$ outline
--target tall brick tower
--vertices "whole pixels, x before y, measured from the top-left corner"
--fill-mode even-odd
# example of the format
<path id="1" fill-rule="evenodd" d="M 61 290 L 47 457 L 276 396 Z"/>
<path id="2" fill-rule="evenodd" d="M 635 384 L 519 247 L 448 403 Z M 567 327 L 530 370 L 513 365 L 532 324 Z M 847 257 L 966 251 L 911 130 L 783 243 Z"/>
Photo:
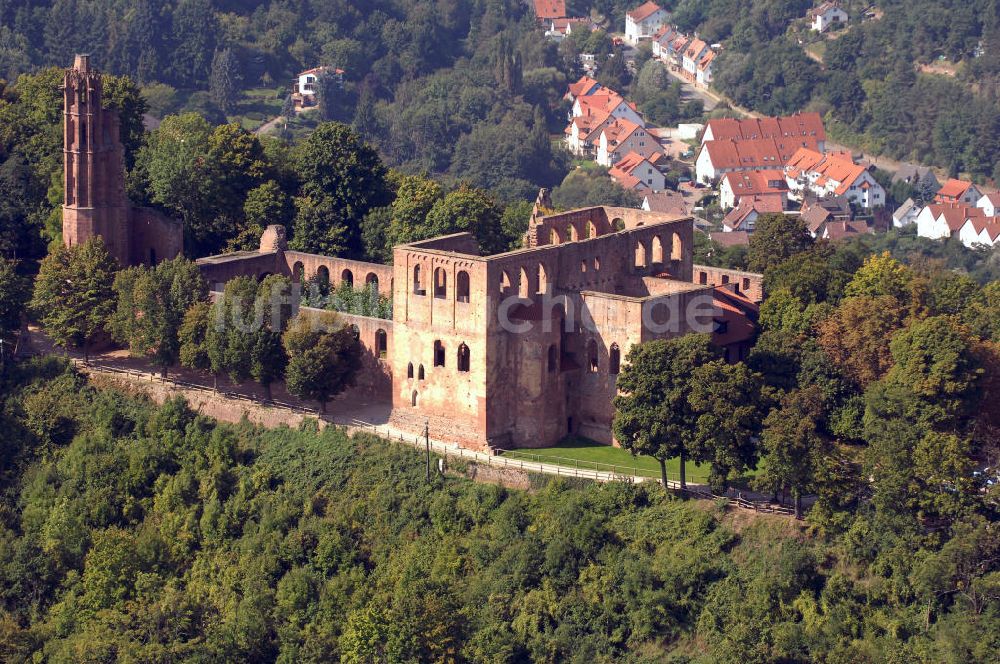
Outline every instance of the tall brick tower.
<path id="1" fill-rule="evenodd" d="M 129 230 L 129 203 L 124 190 L 124 151 L 120 139 L 120 121 L 116 111 L 102 108 L 102 79 L 100 73 L 90 68 L 89 55 L 77 55 L 73 67 L 65 71 L 64 82 L 64 178 L 65 202 L 63 209 L 63 239 L 67 246 L 83 243 L 96 235 L 102 236 L 110 253 L 124 266 L 129 265 L 131 257 L 131 240 Z"/>

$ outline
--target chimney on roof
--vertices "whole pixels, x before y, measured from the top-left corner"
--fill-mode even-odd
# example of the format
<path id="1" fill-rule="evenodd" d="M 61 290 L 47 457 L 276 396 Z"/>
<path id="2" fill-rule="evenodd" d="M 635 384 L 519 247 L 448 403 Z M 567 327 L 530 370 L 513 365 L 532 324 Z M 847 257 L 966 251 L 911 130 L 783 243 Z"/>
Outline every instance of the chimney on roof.
<path id="1" fill-rule="evenodd" d="M 90 54 L 76 54 L 74 62 L 74 69 L 78 70 L 82 72 L 89 72 L 89 64 Z"/>

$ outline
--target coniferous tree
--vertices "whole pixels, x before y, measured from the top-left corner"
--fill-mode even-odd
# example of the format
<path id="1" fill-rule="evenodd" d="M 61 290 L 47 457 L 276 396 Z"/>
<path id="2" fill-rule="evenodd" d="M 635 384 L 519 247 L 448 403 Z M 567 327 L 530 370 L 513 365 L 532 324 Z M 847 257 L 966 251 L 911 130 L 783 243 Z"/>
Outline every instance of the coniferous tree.
<path id="1" fill-rule="evenodd" d="M 212 62 L 209 84 L 209 90 L 212 101 L 225 113 L 230 113 L 234 110 L 239 99 L 239 93 L 242 76 L 240 72 L 240 63 L 230 47 L 215 52 Z"/>

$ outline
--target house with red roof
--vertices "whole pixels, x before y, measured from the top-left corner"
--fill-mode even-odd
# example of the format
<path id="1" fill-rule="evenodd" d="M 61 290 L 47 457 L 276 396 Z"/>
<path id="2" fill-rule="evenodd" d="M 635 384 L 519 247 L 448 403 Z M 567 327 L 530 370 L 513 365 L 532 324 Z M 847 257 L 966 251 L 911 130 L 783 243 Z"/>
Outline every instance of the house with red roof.
<path id="1" fill-rule="evenodd" d="M 666 183 L 664 176 L 660 169 L 666 164 L 666 156 L 661 152 L 656 152 L 648 157 L 635 152 L 631 152 L 609 169 L 608 174 L 625 189 L 641 192 L 657 192 L 665 189 Z"/>
<path id="2" fill-rule="evenodd" d="M 958 237 L 966 247 L 972 248 L 977 245 L 994 246 L 1000 241 L 1000 217 L 984 214 L 980 217 L 971 217 L 967 219 L 959 231 Z"/>
<path id="3" fill-rule="evenodd" d="M 617 118 L 611 122 L 607 123 L 601 131 L 598 141 L 595 160 L 600 164 L 609 168 L 621 160 L 630 153 L 635 153 L 645 157 L 650 157 L 656 153 L 662 152 L 662 147 L 657 139 L 648 132 L 643 126 L 626 118 Z"/>
<path id="4" fill-rule="evenodd" d="M 573 118 L 565 130 L 567 149 L 576 156 L 593 156 L 600 137 L 600 133 L 607 124 L 615 120 L 611 113 L 604 111 Z"/>
<path id="5" fill-rule="evenodd" d="M 598 114 L 606 112 L 616 118 L 627 119 L 641 126 L 645 126 L 645 122 L 638 110 L 634 102 L 628 102 L 621 95 L 614 91 L 606 88 L 600 88 L 587 95 L 577 97 L 574 102 L 571 117 L 579 117 Z"/>
<path id="6" fill-rule="evenodd" d="M 853 220 L 851 221 L 833 221 L 826 224 L 820 237 L 833 242 L 846 239 L 850 239 L 859 235 L 873 232 L 873 229 L 869 226 L 867 222 L 859 220 Z"/>
<path id="7" fill-rule="evenodd" d="M 316 87 L 321 76 L 328 76 L 333 78 L 338 87 L 342 87 L 344 70 L 327 66 L 320 66 L 300 72 L 293 81 L 291 95 L 293 102 L 297 108 L 309 108 L 317 105 Z"/>
<path id="8" fill-rule="evenodd" d="M 587 33 L 592 32 L 592 24 L 589 18 L 568 18 L 564 17 L 549 20 L 545 35 L 558 41 L 567 36 L 579 31 Z"/>
<path id="9" fill-rule="evenodd" d="M 668 21 L 671 14 L 655 3 L 650 1 L 645 3 L 626 13 L 625 39 L 633 45 L 637 45 L 642 41 L 651 39 L 658 29 Z"/>
<path id="10" fill-rule="evenodd" d="M 985 211 L 986 215 L 990 217 L 997 216 L 1000 211 L 1000 192 L 992 192 L 994 193 L 983 194 L 976 203 L 976 206 Z"/>
<path id="11" fill-rule="evenodd" d="M 686 216 L 691 213 L 692 203 L 683 193 L 668 190 L 658 192 L 646 193 L 641 208 L 646 211 L 676 214 Z"/>
<path id="12" fill-rule="evenodd" d="M 886 194 L 884 189 L 875 179 L 869 166 L 855 163 L 849 153 L 841 152 L 824 154 L 807 148 L 800 148 L 786 164 L 785 173 L 791 197 L 800 198 L 808 193 L 821 198 L 832 196 L 843 196 L 850 202 L 866 209 L 885 206 Z"/>
<path id="13" fill-rule="evenodd" d="M 982 196 L 982 192 L 972 183 L 952 178 L 947 180 L 935 196 L 935 203 L 962 203 L 968 205 L 976 205 Z"/>
<path id="14" fill-rule="evenodd" d="M 943 239 L 951 237 L 958 237 L 965 223 L 971 219 L 983 219 L 987 218 L 984 210 L 960 203 L 950 202 L 948 203 L 933 203 L 924 207 L 916 219 L 918 236 L 934 239 Z"/>
<path id="15" fill-rule="evenodd" d="M 568 92 L 563 97 L 571 102 L 575 102 L 577 98 L 585 96 L 591 95 L 602 89 L 601 83 L 589 76 L 584 75 L 577 81 L 568 85 Z"/>
<path id="16" fill-rule="evenodd" d="M 783 205 L 787 206 L 788 187 L 783 170 L 778 169 L 769 170 L 732 172 L 724 174 L 721 179 L 719 188 L 720 204 L 723 210 L 728 210 L 737 206 L 741 198 L 745 196 L 770 195 L 777 195 L 781 197 Z"/>
<path id="17" fill-rule="evenodd" d="M 783 212 L 783 207 L 781 197 L 776 195 L 757 195 L 742 198 L 738 206 L 729 212 L 723 219 L 723 231 L 727 232 L 738 231 L 744 231 L 751 234 L 755 229 L 756 220 L 763 214 L 777 214 Z"/>
<path id="18" fill-rule="evenodd" d="M 708 49 L 696 65 L 696 74 L 695 83 L 700 86 L 707 88 L 713 80 L 712 65 L 715 59 L 716 54 L 712 49 Z"/>
<path id="19" fill-rule="evenodd" d="M 697 37 L 689 42 L 684 52 L 682 60 L 682 73 L 689 81 L 695 81 L 697 74 L 697 68 L 703 57 L 711 50 L 706 42 Z"/>

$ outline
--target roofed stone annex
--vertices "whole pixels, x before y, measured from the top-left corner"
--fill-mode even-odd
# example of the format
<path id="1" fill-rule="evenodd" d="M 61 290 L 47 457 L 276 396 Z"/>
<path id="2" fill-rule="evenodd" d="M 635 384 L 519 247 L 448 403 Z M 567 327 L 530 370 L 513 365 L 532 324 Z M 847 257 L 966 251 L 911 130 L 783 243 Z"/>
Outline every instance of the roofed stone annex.
<path id="1" fill-rule="evenodd" d="M 710 333 L 732 362 L 744 359 L 754 335 L 757 306 L 763 297 L 761 275 L 693 265 L 693 218 L 682 215 L 604 206 L 554 213 L 544 189 L 536 202 L 522 249 L 484 257 L 471 233 L 460 233 L 396 246 L 390 266 L 288 250 L 282 226 L 268 226 L 258 249 L 198 259 L 202 274 L 216 290 L 236 276 L 286 275 L 298 282 L 320 274 L 333 285 L 370 283 L 393 301 L 393 320 L 339 314 L 346 324 L 354 325 L 365 351 L 364 368 L 355 389 L 392 402 L 392 421 L 401 428 L 418 432 L 428 420 L 436 438 L 476 449 L 551 446 L 571 433 L 610 444 L 617 375 L 632 345 L 697 332 Z M 123 264 L 149 263 L 180 253 L 180 229 L 177 223 L 127 205 L 116 113 L 100 109 L 100 80 L 81 58 L 67 74 L 65 243 L 73 244 L 101 234 Z"/>

